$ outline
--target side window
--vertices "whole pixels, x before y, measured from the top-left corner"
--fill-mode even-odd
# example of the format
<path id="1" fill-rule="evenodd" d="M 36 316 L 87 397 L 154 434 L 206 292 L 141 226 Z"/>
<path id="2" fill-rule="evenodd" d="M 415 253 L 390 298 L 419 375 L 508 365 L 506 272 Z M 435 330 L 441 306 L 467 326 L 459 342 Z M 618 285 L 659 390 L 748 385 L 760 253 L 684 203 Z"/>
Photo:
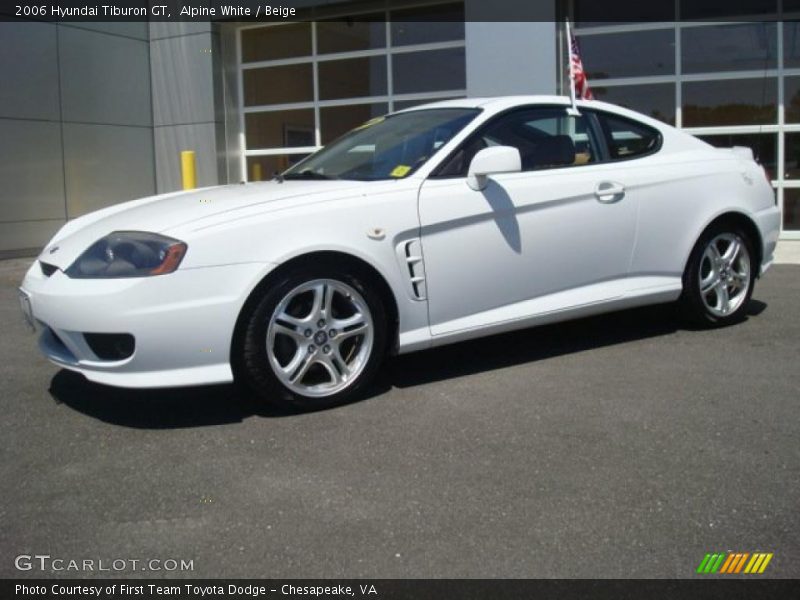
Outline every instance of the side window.
<path id="1" fill-rule="evenodd" d="M 633 120 L 607 113 L 597 112 L 596 114 L 606 139 L 611 160 L 635 158 L 657 151 L 661 143 L 661 134 L 655 129 Z"/>
<path id="2" fill-rule="evenodd" d="M 471 160 L 481 149 L 499 145 L 516 147 L 520 153 L 523 171 L 589 164 L 600 160 L 599 150 L 585 116 L 570 116 L 564 107 L 542 107 L 515 111 L 498 117 L 480 129 L 435 173 L 434 177 L 453 177 L 466 176 Z"/>

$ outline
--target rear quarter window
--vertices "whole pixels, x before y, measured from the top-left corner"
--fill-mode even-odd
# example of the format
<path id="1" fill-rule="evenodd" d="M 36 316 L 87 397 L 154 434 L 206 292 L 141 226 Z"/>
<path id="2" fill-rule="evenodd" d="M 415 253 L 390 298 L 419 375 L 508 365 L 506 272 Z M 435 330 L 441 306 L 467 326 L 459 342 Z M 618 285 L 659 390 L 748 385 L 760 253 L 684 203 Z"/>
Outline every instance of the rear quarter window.
<path id="1" fill-rule="evenodd" d="M 629 118 L 602 112 L 595 112 L 596 116 L 599 122 L 605 138 L 611 160 L 622 160 L 642 157 L 656 152 L 660 149 L 662 141 L 661 133 L 654 128 Z"/>

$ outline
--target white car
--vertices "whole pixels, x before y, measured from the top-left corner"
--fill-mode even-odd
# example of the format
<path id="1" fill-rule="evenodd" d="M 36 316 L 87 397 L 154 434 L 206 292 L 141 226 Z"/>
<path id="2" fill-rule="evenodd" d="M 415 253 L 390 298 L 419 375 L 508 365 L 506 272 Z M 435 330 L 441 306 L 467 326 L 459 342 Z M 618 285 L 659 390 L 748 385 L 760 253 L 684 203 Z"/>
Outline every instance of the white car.
<path id="1" fill-rule="evenodd" d="M 162 195 L 113 206 L 71 221 L 58 232 L 27 273 L 20 291 L 24 311 L 41 332 L 40 348 L 51 361 L 97 382 L 126 387 L 182 386 L 243 380 L 268 401 L 306 409 L 346 402 L 362 392 L 387 354 L 408 352 L 500 332 L 646 304 L 679 301 L 690 318 L 713 326 L 742 319 L 756 280 L 770 266 L 780 227 L 780 213 L 770 182 L 747 148 L 717 149 L 664 123 L 600 101 L 578 102 L 576 111 L 564 97 L 535 96 L 452 100 L 403 111 L 370 121 L 268 182 L 237 184 Z"/>

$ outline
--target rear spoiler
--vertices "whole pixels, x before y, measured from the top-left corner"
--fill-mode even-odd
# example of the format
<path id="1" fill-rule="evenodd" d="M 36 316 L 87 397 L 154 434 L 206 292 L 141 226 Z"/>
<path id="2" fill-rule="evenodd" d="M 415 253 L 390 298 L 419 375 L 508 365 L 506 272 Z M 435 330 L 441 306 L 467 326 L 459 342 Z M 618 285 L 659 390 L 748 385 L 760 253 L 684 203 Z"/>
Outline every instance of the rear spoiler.
<path id="1" fill-rule="evenodd" d="M 752 161 L 756 160 L 753 152 L 750 147 L 740 146 L 735 146 L 728 148 L 720 148 L 717 150 L 730 153 L 739 158 Z"/>
<path id="2" fill-rule="evenodd" d="M 773 174 L 760 162 L 754 154 L 751 148 L 742 146 L 735 146 L 728 148 L 718 148 L 719 151 L 731 154 L 736 157 L 743 160 L 756 163 L 760 168 L 764 175 L 768 184 L 772 185 Z"/>

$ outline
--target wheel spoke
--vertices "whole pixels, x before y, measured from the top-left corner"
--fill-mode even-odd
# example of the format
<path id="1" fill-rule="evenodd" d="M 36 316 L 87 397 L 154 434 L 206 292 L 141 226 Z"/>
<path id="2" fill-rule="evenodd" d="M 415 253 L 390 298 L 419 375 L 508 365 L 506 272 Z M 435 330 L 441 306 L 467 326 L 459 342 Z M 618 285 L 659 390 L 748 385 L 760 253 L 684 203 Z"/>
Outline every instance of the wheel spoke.
<path id="1" fill-rule="evenodd" d="M 339 385 L 343 380 L 342 376 L 337 369 L 334 363 L 332 358 L 325 356 L 319 363 L 327 370 L 331 377 L 331 383 L 334 385 Z"/>
<path id="2" fill-rule="evenodd" d="M 309 317 L 311 320 L 315 321 L 323 316 L 324 309 L 326 300 L 326 296 L 329 292 L 329 286 L 325 283 L 320 283 L 313 287 L 313 301 L 311 311 Z"/>
<path id="3" fill-rule="evenodd" d="M 276 321 L 273 327 L 274 334 L 281 334 L 292 338 L 298 341 L 305 341 L 305 336 L 299 326 L 282 324 L 280 321 Z"/>
<path id="4" fill-rule="evenodd" d="M 289 381 L 294 384 L 301 382 L 311 365 L 317 360 L 313 355 L 307 354 L 300 359 L 300 364 L 299 369 L 296 369 L 288 373 Z"/>
<path id="5" fill-rule="evenodd" d="M 289 377 L 299 368 L 303 360 L 308 356 L 307 353 L 300 348 L 297 349 L 291 360 L 284 366 L 279 366 L 280 369 L 284 376 Z"/>
<path id="6" fill-rule="evenodd" d="M 326 286 L 325 295 L 325 299 L 322 311 L 323 311 L 323 318 L 329 321 L 332 319 L 332 307 L 333 297 L 336 291 L 330 286 Z"/>
<path id="7" fill-rule="evenodd" d="M 728 312 L 729 305 L 730 303 L 730 299 L 728 291 L 727 286 L 724 282 L 720 282 L 715 289 L 717 297 L 717 308 L 722 312 Z"/>
<path id="8" fill-rule="evenodd" d="M 700 281 L 700 286 L 702 294 L 706 294 L 713 290 L 720 282 L 719 275 L 718 271 L 714 268 L 712 268 L 708 275 Z"/>
<path id="9" fill-rule="evenodd" d="M 716 242 L 712 242 L 709 246 L 707 252 L 709 252 L 713 263 L 718 265 L 722 258 L 722 257 L 716 244 Z"/>
<path id="10" fill-rule="evenodd" d="M 350 368 L 344 359 L 341 354 L 341 349 L 339 345 L 335 345 L 332 352 L 331 357 L 331 362 L 338 370 L 342 375 L 343 379 L 347 379 L 350 374 Z"/>
<path id="11" fill-rule="evenodd" d="M 358 335 L 366 334 L 369 329 L 368 325 L 366 323 L 362 323 L 356 326 L 352 326 L 347 330 L 342 332 L 337 336 L 340 341 Z"/>
<path id="12" fill-rule="evenodd" d="M 286 326 L 296 328 L 301 328 L 306 325 L 306 321 L 302 319 L 290 315 L 284 310 L 274 319 L 275 323 L 280 323 Z"/>
<path id="13" fill-rule="evenodd" d="M 737 238 L 732 239 L 725 252 L 722 256 L 722 260 L 728 265 L 732 265 L 739 254 L 741 247 L 741 243 Z"/>
<path id="14" fill-rule="evenodd" d="M 338 331 L 337 337 L 341 339 L 365 332 L 369 328 L 364 317 L 361 313 L 356 313 L 349 317 L 332 321 L 331 326 Z"/>
<path id="15" fill-rule="evenodd" d="M 735 270 L 731 269 L 730 273 L 731 277 L 731 283 L 736 290 L 740 290 L 745 289 L 749 282 L 749 271 L 746 267 L 740 271 Z"/>

